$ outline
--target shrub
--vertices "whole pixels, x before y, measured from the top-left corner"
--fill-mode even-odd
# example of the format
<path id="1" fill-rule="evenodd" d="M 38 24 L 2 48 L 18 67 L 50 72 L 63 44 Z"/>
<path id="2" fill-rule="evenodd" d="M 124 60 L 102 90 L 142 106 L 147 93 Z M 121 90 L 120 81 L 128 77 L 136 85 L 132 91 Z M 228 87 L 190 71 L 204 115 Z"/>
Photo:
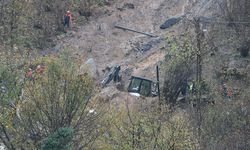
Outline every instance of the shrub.
<path id="1" fill-rule="evenodd" d="M 73 138 L 74 134 L 74 129 L 70 128 L 60 128 L 59 130 L 54 133 L 48 136 L 42 143 L 42 150 L 70 150 L 71 148 Z"/>

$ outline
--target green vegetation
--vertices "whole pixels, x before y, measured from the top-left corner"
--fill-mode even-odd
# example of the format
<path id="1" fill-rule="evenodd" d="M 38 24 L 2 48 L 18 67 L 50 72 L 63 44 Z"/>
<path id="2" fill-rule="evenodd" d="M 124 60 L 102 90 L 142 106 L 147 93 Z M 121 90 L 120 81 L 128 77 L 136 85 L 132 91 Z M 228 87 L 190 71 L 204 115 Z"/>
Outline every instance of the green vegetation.
<path id="1" fill-rule="evenodd" d="M 48 57 L 33 63 L 36 64 L 41 64 L 45 66 L 45 72 L 39 73 L 34 70 L 32 78 L 24 77 L 20 74 L 18 74 L 19 69 L 15 67 L 11 68 L 7 65 L 1 68 L 1 94 L 1 125 L 0 123 L 1 141 L 10 149 L 15 149 L 20 147 L 34 149 L 39 148 L 43 140 L 50 136 L 42 145 L 46 147 L 50 146 L 51 141 L 53 147 L 53 138 L 57 137 L 57 132 L 60 135 L 65 132 L 60 128 L 72 128 L 75 134 L 71 136 L 71 130 L 66 130 L 65 136 L 69 134 L 69 138 L 74 138 L 74 141 L 79 140 L 79 145 L 89 143 L 97 135 L 88 133 L 95 128 L 95 121 L 98 117 L 99 113 L 94 115 L 88 115 L 88 110 L 92 105 L 90 101 L 94 89 L 92 79 L 87 75 L 82 76 L 78 75 L 76 71 L 78 68 L 68 54 L 63 54 L 58 58 L 52 58 Z M 64 142 L 66 147 L 67 143 Z"/>
<path id="2" fill-rule="evenodd" d="M 70 150 L 71 148 L 74 132 L 75 131 L 71 128 L 60 128 L 60 129 L 45 139 L 42 144 L 42 150 Z"/>
<path id="3" fill-rule="evenodd" d="M 166 108 L 161 109 L 163 113 L 158 113 L 158 107 L 146 106 L 145 111 L 137 111 L 142 107 L 137 107 L 136 109 L 132 109 L 127 106 L 122 107 L 124 108 L 120 108 L 118 112 L 113 110 L 104 118 L 107 118 L 106 123 L 109 128 L 108 128 L 103 136 L 96 142 L 98 147 L 101 149 L 124 149 L 128 150 L 155 149 L 195 149 L 197 142 L 191 129 L 188 121 L 185 117 L 180 114 L 173 114 Z"/>

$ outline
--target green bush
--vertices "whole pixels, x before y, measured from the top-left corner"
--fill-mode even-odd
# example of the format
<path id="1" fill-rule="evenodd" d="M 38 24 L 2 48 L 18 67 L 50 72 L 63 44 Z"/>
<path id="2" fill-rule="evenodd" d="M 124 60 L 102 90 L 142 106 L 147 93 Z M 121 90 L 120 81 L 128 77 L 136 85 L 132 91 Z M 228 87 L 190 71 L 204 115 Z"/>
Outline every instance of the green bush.
<path id="1" fill-rule="evenodd" d="M 74 134 L 74 129 L 70 128 L 61 128 L 56 131 L 56 132 L 52 134 L 48 137 L 42 142 L 42 150 L 70 150 L 71 148 L 73 138 Z"/>

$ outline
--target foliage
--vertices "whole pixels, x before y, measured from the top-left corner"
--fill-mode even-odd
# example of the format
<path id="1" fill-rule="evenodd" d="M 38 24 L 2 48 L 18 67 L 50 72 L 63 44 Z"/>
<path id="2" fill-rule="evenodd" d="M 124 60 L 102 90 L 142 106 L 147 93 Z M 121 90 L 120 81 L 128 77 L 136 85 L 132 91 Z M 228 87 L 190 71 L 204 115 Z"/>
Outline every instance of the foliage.
<path id="1" fill-rule="evenodd" d="M 204 117 L 205 115 L 202 125 L 203 137 L 203 141 L 204 149 L 226 149 L 230 147 L 230 149 L 247 149 L 249 146 L 249 125 L 248 126 L 250 119 L 249 114 L 248 110 L 247 112 L 248 107 L 247 105 L 241 102 L 240 103 L 236 103 L 232 102 L 233 103 L 222 104 L 218 104 L 215 106 L 206 108 L 204 112 Z"/>
<path id="2" fill-rule="evenodd" d="M 0 140 L 8 149 L 23 148 L 36 149 L 41 147 L 41 143 L 44 139 L 57 131 L 61 128 L 70 128 L 74 129 L 74 142 L 71 146 L 75 148 L 85 147 L 94 140 L 99 135 L 94 132 L 97 128 L 97 120 L 100 114 L 102 113 L 100 108 L 93 114 L 89 114 L 89 109 L 97 109 L 97 106 L 104 107 L 93 101 L 90 101 L 93 95 L 94 87 L 93 80 L 87 75 L 79 75 L 78 72 L 79 67 L 68 53 L 63 53 L 58 57 L 44 57 L 36 62 L 33 62 L 31 66 L 25 66 L 19 71 L 18 66 L 12 66 L 4 63 L 0 69 L 0 81 L 1 89 L 0 94 L 1 98 L 0 105 L 0 109 L 1 113 L 0 118 Z M 25 78 L 24 73 L 29 67 L 33 68 L 33 78 Z M 45 69 L 43 73 L 39 73 L 34 69 L 39 65 L 45 66 Z"/>
<path id="3" fill-rule="evenodd" d="M 168 41 L 170 42 L 167 42 L 171 44 L 165 57 L 165 62 L 162 66 L 165 70 L 164 84 L 163 91 L 166 102 L 168 102 L 175 103 L 181 91 L 186 90 L 187 81 L 191 76 L 193 64 L 194 62 L 195 52 L 191 45 L 191 43 L 187 40 L 186 39 L 183 43 L 179 43 L 175 41 Z"/>
<path id="4" fill-rule="evenodd" d="M 13 67 L 14 66 L 9 66 L 5 64 L 0 64 L 0 140 L 4 143 L 7 148 L 11 149 L 15 146 L 13 146 L 13 141 L 10 137 L 10 134 L 14 133 L 15 131 L 14 125 L 16 113 L 16 105 L 17 105 L 19 101 L 19 97 L 21 93 L 22 84 L 19 81 L 19 77 L 17 76 L 21 73 L 19 71 L 11 67 Z"/>
<path id="5" fill-rule="evenodd" d="M 43 141 L 42 146 L 42 150 L 70 150 L 71 148 L 73 138 L 74 134 L 74 129 L 70 128 L 59 128 L 56 132 L 50 135 Z"/>
<path id="6" fill-rule="evenodd" d="M 100 149 L 123 149 L 127 150 L 144 149 L 195 149 L 196 145 L 196 140 L 189 126 L 188 120 L 183 116 L 179 114 L 175 114 L 171 115 L 169 111 L 165 107 L 162 114 L 155 108 L 148 108 L 143 111 L 138 111 L 138 108 L 130 107 L 125 107 L 119 108 L 119 111 L 111 110 L 110 114 L 105 117 L 107 129 L 103 136 L 97 142 Z"/>
<path id="7" fill-rule="evenodd" d="M 92 95 L 93 88 L 93 84 L 91 78 L 87 76 L 79 76 L 77 72 L 77 67 L 73 62 L 69 55 L 65 54 L 60 56 L 60 58 L 48 59 L 45 65 L 47 70 L 42 74 L 34 74 L 35 81 L 27 81 L 25 88 L 26 95 L 27 95 L 25 103 L 21 106 L 22 110 L 21 116 L 22 120 L 22 124 L 26 129 L 28 133 L 34 136 L 33 141 L 38 142 L 49 135 L 55 132 L 60 128 L 65 127 L 71 127 L 75 129 L 79 132 L 80 129 L 84 128 L 86 123 L 90 120 L 94 122 L 93 116 L 86 116 L 88 110 L 86 109 Z"/>

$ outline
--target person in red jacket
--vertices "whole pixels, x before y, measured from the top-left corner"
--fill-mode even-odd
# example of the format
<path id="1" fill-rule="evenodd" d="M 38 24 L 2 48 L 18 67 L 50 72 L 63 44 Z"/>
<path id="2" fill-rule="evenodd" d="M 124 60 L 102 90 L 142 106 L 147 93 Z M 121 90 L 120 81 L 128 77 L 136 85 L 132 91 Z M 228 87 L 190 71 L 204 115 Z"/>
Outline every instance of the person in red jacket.
<path id="1" fill-rule="evenodd" d="M 30 69 L 26 72 L 25 77 L 30 80 L 31 80 L 35 79 L 33 77 L 33 72 L 31 68 L 28 68 Z"/>
<path id="2" fill-rule="evenodd" d="M 233 97 L 233 92 L 232 88 L 228 88 L 227 92 L 229 100 L 230 99 Z"/>
<path id="3" fill-rule="evenodd" d="M 71 26 L 72 22 L 72 13 L 69 11 L 68 10 L 64 16 L 64 27 L 68 26 L 67 27 L 69 28 Z"/>

